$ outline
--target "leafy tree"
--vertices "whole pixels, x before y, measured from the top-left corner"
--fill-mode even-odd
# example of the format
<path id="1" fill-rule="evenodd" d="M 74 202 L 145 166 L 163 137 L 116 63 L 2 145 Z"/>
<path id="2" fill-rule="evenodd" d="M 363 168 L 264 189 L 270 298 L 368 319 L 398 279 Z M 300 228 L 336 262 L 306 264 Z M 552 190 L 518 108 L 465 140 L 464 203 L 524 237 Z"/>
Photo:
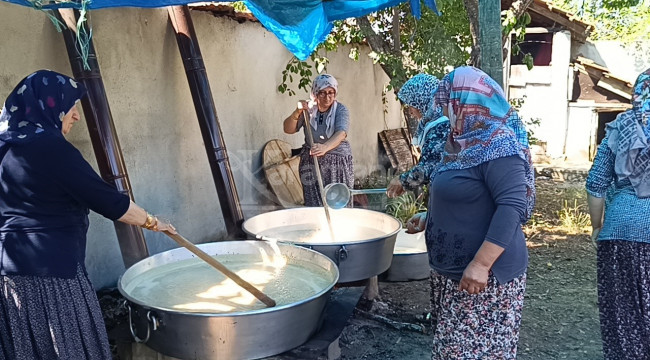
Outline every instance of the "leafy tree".
<path id="1" fill-rule="evenodd" d="M 283 82 L 278 87 L 278 91 L 292 95 L 296 93 L 291 88 L 290 83 L 295 83 L 293 76 L 297 76 L 297 89 L 308 90 L 314 70 L 321 72 L 326 68 L 328 61 L 327 54 L 343 45 L 351 45 L 350 59 L 358 59 L 361 44 L 368 44 L 372 51 L 370 55 L 375 62 L 379 64 L 391 80 L 386 90 L 393 89 L 397 91 L 408 78 L 419 72 L 426 72 L 442 77 L 446 66 L 457 66 L 467 62 L 472 44 L 467 18 L 462 2 L 450 0 L 438 0 L 438 6 L 445 16 L 438 16 L 427 8 L 423 8 L 421 20 L 417 20 L 411 15 L 408 3 L 363 17 L 337 22 L 331 34 L 312 55 L 310 61 L 302 62 L 295 58 L 290 59 L 283 73 Z"/>
<path id="2" fill-rule="evenodd" d="M 359 55 L 359 46 L 364 43 L 370 46 L 372 59 L 379 64 L 390 79 L 387 89 L 397 91 L 408 78 L 420 72 L 425 72 L 441 77 L 445 72 L 445 68 L 458 66 L 468 63 L 480 67 L 480 48 L 478 42 L 478 0 L 438 0 L 437 5 L 443 15 L 439 17 L 427 8 L 423 8 L 422 19 L 416 20 L 411 14 L 408 3 L 363 17 L 338 22 L 332 33 L 311 57 L 310 61 L 302 62 L 295 58 L 290 60 L 283 72 L 283 81 L 278 87 L 278 91 L 292 95 L 296 94 L 290 84 L 296 83 L 298 89 L 307 91 L 314 71 L 320 72 L 324 70 L 328 62 L 327 53 L 338 49 L 339 45 L 351 45 L 350 58 L 357 59 Z M 524 12 L 533 0 L 517 0 L 502 14 L 503 24 L 503 42 L 512 31 L 516 36 L 516 41 L 513 47 L 515 54 L 519 51 L 517 41 L 523 41 L 526 25 L 530 24 L 530 16 Z M 294 83 L 294 76 L 298 79 Z"/>
<path id="3" fill-rule="evenodd" d="M 594 40 L 618 40 L 628 44 L 636 41 L 650 39 L 650 0 L 556 0 L 555 3 L 575 12 L 580 15 L 587 21 L 595 25 L 595 29 L 590 38 Z"/>
<path id="4" fill-rule="evenodd" d="M 480 48 L 478 42 L 478 0 L 437 0 L 437 5 L 443 16 L 438 16 L 423 6 L 422 17 L 419 21 L 413 17 L 408 3 L 363 17 L 337 22 L 331 34 L 312 55 L 310 60 L 302 62 L 293 57 L 282 72 L 282 82 L 278 87 L 278 91 L 292 95 L 297 93 L 291 86 L 297 86 L 298 90 L 308 91 L 315 71 L 319 73 L 325 70 L 328 63 L 327 52 L 336 51 L 342 44 L 351 46 L 350 59 L 358 59 L 360 44 L 368 44 L 372 51 L 370 55 L 382 68 L 390 80 L 383 93 L 393 90 L 395 94 L 408 78 L 420 72 L 424 72 L 440 77 L 444 75 L 446 68 L 469 64 L 480 66 Z M 511 31 L 515 33 L 517 41 L 523 41 L 526 25 L 530 24 L 530 17 L 524 12 L 533 0 L 517 0 L 502 14 L 503 42 Z M 414 130 L 418 124 L 405 113 L 409 129 Z M 513 48 L 515 54 L 519 51 L 517 42 Z"/>

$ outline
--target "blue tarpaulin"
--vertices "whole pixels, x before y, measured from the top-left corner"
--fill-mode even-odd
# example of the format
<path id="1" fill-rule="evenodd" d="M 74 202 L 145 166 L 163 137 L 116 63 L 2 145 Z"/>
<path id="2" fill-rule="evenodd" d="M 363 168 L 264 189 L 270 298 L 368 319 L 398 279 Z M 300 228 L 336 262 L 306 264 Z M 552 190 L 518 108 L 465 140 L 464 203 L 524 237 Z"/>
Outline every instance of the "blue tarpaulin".
<path id="1" fill-rule="evenodd" d="M 348 18 L 361 16 L 390 7 L 398 5 L 407 0 L 258 0 L 243 0 L 245 4 L 259 21 L 270 31 L 300 60 L 305 60 L 326 37 L 332 29 L 334 21 Z M 89 9 L 96 9 L 118 7 L 136 7 L 149 8 L 188 4 L 197 1 L 177 0 L 73 0 L 59 2 L 43 0 L 0 0 L 25 6 L 46 9 L 66 8 Z M 409 0 L 413 14 L 418 19 L 421 14 L 420 0 Z M 435 0 L 422 0 L 426 5 L 439 15 Z"/>

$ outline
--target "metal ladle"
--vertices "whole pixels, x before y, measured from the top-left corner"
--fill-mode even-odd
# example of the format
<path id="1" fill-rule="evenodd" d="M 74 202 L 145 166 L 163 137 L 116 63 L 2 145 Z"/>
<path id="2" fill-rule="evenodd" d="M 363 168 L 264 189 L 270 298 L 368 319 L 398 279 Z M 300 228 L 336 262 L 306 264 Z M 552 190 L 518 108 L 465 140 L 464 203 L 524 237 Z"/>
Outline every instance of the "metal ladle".
<path id="1" fill-rule="evenodd" d="M 373 189 L 349 189 L 347 185 L 342 183 L 332 183 L 325 186 L 324 190 L 325 196 L 324 196 L 326 204 L 331 208 L 336 209 L 341 209 L 347 205 L 353 195 L 362 194 L 381 194 L 386 193 L 387 188 Z"/>

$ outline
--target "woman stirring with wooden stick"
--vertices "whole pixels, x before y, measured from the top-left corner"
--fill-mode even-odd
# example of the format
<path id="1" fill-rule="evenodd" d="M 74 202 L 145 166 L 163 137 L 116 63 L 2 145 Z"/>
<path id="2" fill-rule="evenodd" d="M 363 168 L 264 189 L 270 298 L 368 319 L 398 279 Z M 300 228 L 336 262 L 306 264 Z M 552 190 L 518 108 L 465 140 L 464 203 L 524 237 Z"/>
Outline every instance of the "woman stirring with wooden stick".
<path id="1" fill-rule="evenodd" d="M 30 75 L 20 82 L 5 101 L 0 120 L 0 359 L 111 359 L 111 353 L 99 303 L 85 268 L 86 233 L 88 228 L 88 214 L 89 208 L 110 219 L 141 226 L 149 230 L 176 233 L 173 226 L 149 214 L 100 178 L 81 153 L 63 137 L 81 117 L 76 104 L 86 94 L 83 85 L 64 75 L 48 70 L 41 70 Z"/>
<path id="2" fill-rule="evenodd" d="M 333 183 L 345 183 L 349 188 L 353 188 L 354 180 L 353 159 L 350 145 L 346 138 L 349 128 L 349 111 L 345 106 L 336 100 L 338 89 L 338 83 L 334 77 L 324 73 L 314 79 L 311 90 L 311 99 L 315 106 L 311 106 L 305 101 L 301 101 L 302 106 L 295 109 L 291 115 L 284 120 L 284 133 L 293 134 L 299 131 L 304 125 L 303 109 L 309 109 L 310 123 L 313 139 L 308 139 L 305 133 L 305 143 L 302 149 L 299 167 L 305 202 L 305 206 L 323 206 L 314 167 L 312 155 L 318 156 L 319 163 L 323 182 L 323 186 Z"/>

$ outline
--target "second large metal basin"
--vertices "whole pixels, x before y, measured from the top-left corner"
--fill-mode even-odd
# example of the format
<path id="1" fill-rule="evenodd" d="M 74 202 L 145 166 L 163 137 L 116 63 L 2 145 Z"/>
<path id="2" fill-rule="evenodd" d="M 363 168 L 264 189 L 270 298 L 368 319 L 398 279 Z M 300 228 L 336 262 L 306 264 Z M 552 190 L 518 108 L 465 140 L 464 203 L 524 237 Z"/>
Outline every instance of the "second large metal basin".
<path id="1" fill-rule="evenodd" d="M 362 209 L 354 209 L 348 208 L 330 211 L 334 234 L 333 239 L 328 227 L 324 209 L 319 207 L 305 207 L 275 211 L 255 216 L 244 222 L 243 228 L 247 233 L 260 239 L 275 239 L 281 242 L 307 247 L 327 256 L 337 264 L 340 274 L 339 282 L 350 282 L 363 280 L 380 274 L 390 268 L 397 234 L 401 228 L 401 222 L 393 217 L 379 212 Z"/>

